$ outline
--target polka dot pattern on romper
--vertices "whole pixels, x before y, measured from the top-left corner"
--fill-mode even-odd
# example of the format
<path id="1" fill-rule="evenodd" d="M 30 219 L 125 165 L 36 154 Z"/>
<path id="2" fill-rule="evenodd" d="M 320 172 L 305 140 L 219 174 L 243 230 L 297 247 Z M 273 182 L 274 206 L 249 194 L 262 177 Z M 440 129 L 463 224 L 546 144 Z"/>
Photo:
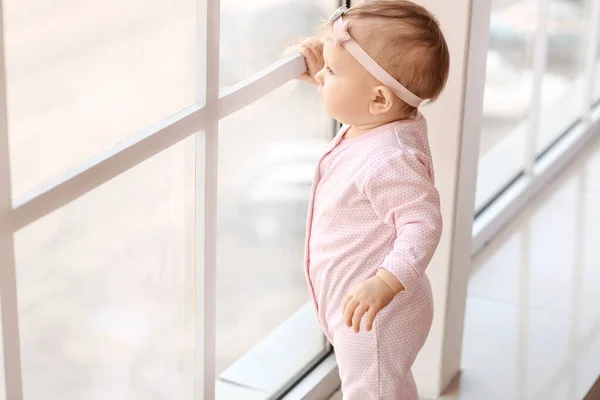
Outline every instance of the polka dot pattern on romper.
<path id="1" fill-rule="evenodd" d="M 328 339 L 334 346 L 340 372 L 344 400 L 412 400 L 418 398 L 410 369 L 429 332 L 433 313 L 431 292 L 425 271 L 438 244 L 442 227 L 439 198 L 435 185 L 425 119 L 420 113 L 416 118 L 387 124 L 354 139 L 342 139 L 348 127 L 342 128 L 318 164 L 308 215 L 305 264 L 307 279 L 316 308 L 318 319 Z M 406 287 L 377 317 L 372 331 L 355 333 L 344 324 L 341 306 L 343 298 L 356 287 L 374 275 L 379 268 L 386 268 Z"/>

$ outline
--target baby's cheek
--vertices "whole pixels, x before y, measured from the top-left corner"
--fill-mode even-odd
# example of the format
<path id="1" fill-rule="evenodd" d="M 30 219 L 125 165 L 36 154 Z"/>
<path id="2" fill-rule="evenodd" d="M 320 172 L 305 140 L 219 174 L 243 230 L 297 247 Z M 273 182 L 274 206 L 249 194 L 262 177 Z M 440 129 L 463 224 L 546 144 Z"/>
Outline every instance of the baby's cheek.
<path id="1" fill-rule="evenodd" d="M 328 96 L 327 100 L 328 106 L 332 111 L 337 112 L 344 109 L 344 99 L 338 91 L 332 90 L 328 90 L 327 96 Z"/>
<path id="2" fill-rule="evenodd" d="M 356 100 L 351 94 L 340 90 L 341 91 L 336 91 L 335 96 L 335 100 L 336 108 L 345 112 L 352 112 L 353 107 Z"/>
<path id="3" fill-rule="evenodd" d="M 328 99 L 331 104 L 332 107 L 338 107 L 345 101 L 344 98 L 344 94 L 334 83 L 326 86 L 326 94 Z"/>
<path id="4" fill-rule="evenodd" d="M 322 100 L 325 107 L 325 110 L 329 116 L 335 119 L 339 120 L 343 119 L 344 110 L 343 109 L 343 105 L 340 104 L 339 94 L 330 90 L 328 90 L 323 92 Z"/>

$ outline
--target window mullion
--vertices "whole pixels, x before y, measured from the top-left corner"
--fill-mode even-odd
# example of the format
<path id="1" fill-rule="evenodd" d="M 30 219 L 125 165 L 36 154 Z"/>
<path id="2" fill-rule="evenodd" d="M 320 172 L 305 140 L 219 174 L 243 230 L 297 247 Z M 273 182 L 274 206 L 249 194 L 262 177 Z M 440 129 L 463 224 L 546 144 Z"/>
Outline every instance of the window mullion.
<path id="1" fill-rule="evenodd" d="M 202 0 L 200 0 L 198 21 L 200 29 L 206 27 L 205 77 L 206 89 L 205 95 L 206 121 L 204 134 L 196 134 L 196 195 L 195 210 L 196 260 L 195 265 L 196 281 L 195 330 L 196 334 L 195 375 L 196 379 L 195 392 L 196 400 L 215 399 L 216 327 L 216 284 L 217 250 L 217 190 L 219 103 L 220 5 L 220 0 L 205 0 L 207 12 L 203 13 Z"/>
<path id="2" fill-rule="evenodd" d="M 0 371 L 4 370 L 4 383 L 6 395 L 6 399 L 15 400 L 22 400 L 22 385 L 18 313 L 17 290 L 14 251 L 13 229 L 5 224 L 0 224 L 0 302 L 1 308 L 0 313 L 2 318 L 0 322 L 2 329 L 0 343 L 3 347 L 3 367 Z M 6 82 L 4 45 L 3 2 L 0 2 L 0 222 L 7 215 L 12 212 L 12 202 L 8 132 Z"/>

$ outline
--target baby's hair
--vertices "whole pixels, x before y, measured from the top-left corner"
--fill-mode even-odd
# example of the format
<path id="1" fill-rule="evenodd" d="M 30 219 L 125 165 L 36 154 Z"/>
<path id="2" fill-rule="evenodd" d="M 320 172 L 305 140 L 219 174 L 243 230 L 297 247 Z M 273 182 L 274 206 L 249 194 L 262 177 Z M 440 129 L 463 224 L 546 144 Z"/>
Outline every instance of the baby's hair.
<path id="1" fill-rule="evenodd" d="M 438 98 L 445 86 L 448 78 L 450 61 L 448 47 L 438 22 L 434 16 L 423 7 L 407 0 L 375 0 L 363 3 L 351 8 L 344 14 L 344 18 L 350 20 L 350 33 L 355 39 L 385 70 L 417 96 L 432 101 Z M 403 111 L 410 115 L 417 110 L 404 102 Z M 331 24 L 328 24 L 327 31 L 331 31 Z"/>

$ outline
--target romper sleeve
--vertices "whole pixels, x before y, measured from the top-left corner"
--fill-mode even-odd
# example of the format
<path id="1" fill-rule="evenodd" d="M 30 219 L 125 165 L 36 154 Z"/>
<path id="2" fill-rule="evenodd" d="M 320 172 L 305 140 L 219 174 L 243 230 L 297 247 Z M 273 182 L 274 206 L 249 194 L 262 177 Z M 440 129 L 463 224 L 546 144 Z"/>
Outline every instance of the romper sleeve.
<path id="1" fill-rule="evenodd" d="M 439 194 L 434 185 L 430 158 L 422 153 L 408 153 L 401 151 L 389 157 L 372 171 L 364 183 L 364 193 L 369 200 L 375 213 L 383 223 L 395 229 L 393 248 L 379 267 L 388 270 L 401 282 L 406 291 L 410 291 L 416 286 L 429 263 L 440 240 L 442 225 Z"/>

